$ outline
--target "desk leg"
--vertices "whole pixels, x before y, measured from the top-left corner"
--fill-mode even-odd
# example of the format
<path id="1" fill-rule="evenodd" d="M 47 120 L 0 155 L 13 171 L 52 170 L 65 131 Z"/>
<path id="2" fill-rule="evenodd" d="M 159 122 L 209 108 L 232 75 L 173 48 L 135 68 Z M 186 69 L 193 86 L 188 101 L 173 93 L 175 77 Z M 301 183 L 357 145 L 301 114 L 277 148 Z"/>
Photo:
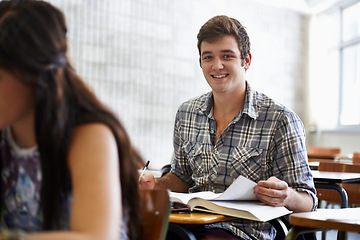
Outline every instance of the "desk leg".
<path id="1" fill-rule="evenodd" d="M 341 208 L 347 208 L 348 206 L 348 197 L 346 191 L 340 186 L 336 184 L 322 183 L 315 183 L 315 188 L 324 189 L 334 190 L 338 192 L 340 194 L 341 198 Z"/>
<path id="2" fill-rule="evenodd" d="M 346 238 L 346 232 L 338 231 L 337 238 L 337 240 L 345 240 Z"/>
<path id="3" fill-rule="evenodd" d="M 341 208 L 347 208 L 348 206 L 348 197 L 346 191 L 340 186 L 336 184 L 322 183 L 315 183 L 315 188 L 324 189 L 334 190 L 338 192 L 340 194 L 341 198 Z M 344 240 L 345 238 L 346 233 L 344 232 L 339 231 L 338 234 L 337 239 L 340 240 Z"/>

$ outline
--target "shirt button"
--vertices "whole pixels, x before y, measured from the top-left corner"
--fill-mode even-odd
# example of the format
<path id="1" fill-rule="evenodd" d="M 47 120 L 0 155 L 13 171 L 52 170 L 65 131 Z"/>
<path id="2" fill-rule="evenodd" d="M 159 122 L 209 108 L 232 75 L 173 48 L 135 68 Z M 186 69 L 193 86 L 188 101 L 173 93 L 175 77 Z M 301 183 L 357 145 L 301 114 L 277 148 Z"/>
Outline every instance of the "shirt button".
<path id="1" fill-rule="evenodd" d="M 214 148 L 213 153 L 216 155 L 219 153 L 216 148 L 215 150 Z"/>

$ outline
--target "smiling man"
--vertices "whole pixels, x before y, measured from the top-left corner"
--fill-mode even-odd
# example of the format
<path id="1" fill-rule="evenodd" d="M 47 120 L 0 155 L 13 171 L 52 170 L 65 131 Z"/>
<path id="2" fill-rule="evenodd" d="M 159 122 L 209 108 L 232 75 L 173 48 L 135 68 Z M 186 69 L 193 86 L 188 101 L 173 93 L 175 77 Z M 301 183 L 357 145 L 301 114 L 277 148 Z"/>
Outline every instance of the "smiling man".
<path id="1" fill-rule="evenodd" d="M 155 179 L 150 175 L 146 175 L 141 179 L 140 188 L 165 188 L 180 192 L 190 192 L 207 191 L 222 192 L 238 177 L 242 175 L 256 182 L 254 192 L 258 199 L 266 204 L 274 206 L 284 206 L 294 212 L 310 211 L 317 208 L 317 200 L 313 180 L 307 161 L 304 127 L 299 117 L 284 106 L 277 103 L 265 95 L 254 90 L 246 80 L 246 70 L 251 66 L 250 42 L 246 31 L 238 20 L 224 16 L 216 16 L 205 23 L 201 28 L 198 34 L 198 46 L 200 57 L 200 62 L 204 76 L 213 91 L 183 103 L 177 112 L 174 131 L 174 158 L 171 165 L 171 171 L 162 178 Z M 218 237 L 222 239 L 274 239 L 276 232 L 270 224 L 241 219 L 229 222 L 224 222 L 196 228 L 194 232 L 198 239 L 209 237 Z"/>

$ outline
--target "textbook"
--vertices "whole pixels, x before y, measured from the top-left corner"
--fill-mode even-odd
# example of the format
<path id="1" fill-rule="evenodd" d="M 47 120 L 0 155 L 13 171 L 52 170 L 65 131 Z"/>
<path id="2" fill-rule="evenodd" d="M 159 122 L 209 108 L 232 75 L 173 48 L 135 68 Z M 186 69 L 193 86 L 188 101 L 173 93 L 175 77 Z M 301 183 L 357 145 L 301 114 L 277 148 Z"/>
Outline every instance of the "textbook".
<path id="1" fill-rule="evenodd" d="M 284 207 L 274 207 L 263 203 L 258 200 L 253 192 L 253 187 L 256 186 L 256 183 L 240 175 L 223 193 L 216 193 L 207 191 L 192 193 L 181 193 L 171 192 L 169 193 L 170 201 L 175 201 L 182 202 L 189 205 L 192 211 L 195 210 L 208 212 L 257 221 L 265 222 L 291 213 L 292 212 Z"/>

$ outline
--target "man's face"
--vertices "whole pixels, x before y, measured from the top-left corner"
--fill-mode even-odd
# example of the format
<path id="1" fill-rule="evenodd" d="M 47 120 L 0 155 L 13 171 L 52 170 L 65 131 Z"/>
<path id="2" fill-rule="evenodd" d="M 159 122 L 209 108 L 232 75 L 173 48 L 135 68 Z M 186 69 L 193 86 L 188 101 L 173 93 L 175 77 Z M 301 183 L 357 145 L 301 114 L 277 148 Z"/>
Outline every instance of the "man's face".
<path id="1" fill-rule="evenodd" d="M 211 87 L 214 93 L 229 93 L 241 91 L 245 91 L 245 69 L 249 68 L 251 60 L 251 55 L 249 54 L 245 60 L 241 60 L 241 54 L 235 37 L 227 35 L 212 42 L 203 41 L 201 44 L 201 64 L 203 73 L 208 83 Z"/>

